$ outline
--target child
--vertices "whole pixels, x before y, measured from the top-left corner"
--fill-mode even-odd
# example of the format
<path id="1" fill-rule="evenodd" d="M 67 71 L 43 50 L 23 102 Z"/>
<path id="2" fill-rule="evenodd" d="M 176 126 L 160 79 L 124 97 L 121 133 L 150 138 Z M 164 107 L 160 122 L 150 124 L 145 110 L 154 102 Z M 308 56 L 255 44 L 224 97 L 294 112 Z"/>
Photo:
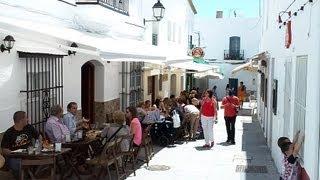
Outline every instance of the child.
<path id="1" fill-rule="evenodd" d="M 299 139 L 300 131 L 298 131 L 295 136 L 292 143 L 291 141 L 290 143 L 290 139 L 286 137 L 280 137 L 278 140 L 278 145 L 280 148 L 284 156 L 283 159 L 283 171 L 281 175 L 280 180 L 297 180 L 298 178 L 298 164 L 297 160 L 298 158 L 297 156 L 300 150 L 303 139 L 303 137 L 302 133 Z"/>

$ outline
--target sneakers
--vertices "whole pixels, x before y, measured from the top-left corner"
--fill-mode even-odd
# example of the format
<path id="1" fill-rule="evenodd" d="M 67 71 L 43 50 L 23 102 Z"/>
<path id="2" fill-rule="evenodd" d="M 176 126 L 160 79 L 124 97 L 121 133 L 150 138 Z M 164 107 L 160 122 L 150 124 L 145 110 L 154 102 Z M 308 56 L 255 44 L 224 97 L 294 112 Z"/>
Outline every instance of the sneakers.
<path id="1" fill-rule="evenodd" d="M 230 143 L 231 145 L 235 145 L 236 144 L 235 141 L 231 141 Z"/>
<path id="2" fill-rule="evenodd" d="M 205 148 L 209 148 L 211 146 L 207 144 L 206 144 L 201 147 Z"/>
<path id="3" fill-rule="evenodd" d="M 226 142 L 226 143 L 230 143 L 232 141 L 228 139 Z"/>

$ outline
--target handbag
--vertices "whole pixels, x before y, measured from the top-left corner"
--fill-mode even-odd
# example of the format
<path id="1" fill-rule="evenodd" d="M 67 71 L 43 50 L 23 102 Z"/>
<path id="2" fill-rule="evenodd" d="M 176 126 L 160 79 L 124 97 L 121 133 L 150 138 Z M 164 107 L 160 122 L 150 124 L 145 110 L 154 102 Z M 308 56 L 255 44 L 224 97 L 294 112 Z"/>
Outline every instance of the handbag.
<path id="1" fill-rule="evenodd" d="M 173 121 L 173 127 L 175 128 L 179 128 L 181 124 L 179 123 L 181 123 L 180 120 L 179 114 L 175 111 L 177 110 L 174 110 L 173 113 L 172 117 Z"/>

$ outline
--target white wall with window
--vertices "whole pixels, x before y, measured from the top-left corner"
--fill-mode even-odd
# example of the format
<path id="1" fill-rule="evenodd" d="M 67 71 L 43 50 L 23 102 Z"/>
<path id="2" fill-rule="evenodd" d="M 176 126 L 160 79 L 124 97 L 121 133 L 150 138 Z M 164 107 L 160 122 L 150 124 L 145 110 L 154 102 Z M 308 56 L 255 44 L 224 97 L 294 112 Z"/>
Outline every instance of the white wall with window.
<path id="1" fill-rule="evenodd" d="M 239 49 L 244 51 L 244 59 L 249 58 L 259 52 L 260 35 L 261 27 L 261 20 L 258 18 L 218 18 L 213 17 L 207 18 L 196 19 L 195 26 L 195 30 L 200 30 L 200 34 L 201 46 L 205 47 L 205 59 L 211 59 L 224 60 L 224 51 L 230 49 L 230 37 L 238 37 L 240 41 L 239 45 L 240 45 Z M 196 38 L 198 38 L 196 34 Z"/>
<path id="2" fill-rule="evenodd" d="M 299 11 L 297 15 L 292 18 L 293 27 L 292 32 L 292 42 L 290 48 L 286 49 L 285 44 L 286 27 L 282 24 L 281 30 L 277 22 L 279 13 L 287 8 L 292 3 L 285 1 L 271 1 L 263 0 L 263 17 L 262 19 L 264 26 L 261 32 L 262 36 L 260 46 L 260 51 L 268 51 L 275 60 L 273 65 L 274 71 L 274 79 L 278 79 L 278 85 L 277 114 L 268 113 L 266 121 L 272 121 L 272 133 L 267 135 L 272 137 L 272 144 L 271 146 L 272 154 L 279 171 L 281 170 L 281 164 L 282 157 L 280 149 L 276 145 L 277 138 L 284 136 L 288 136 L 291 140 L 298 129 L 305 132 L 305 141 L 300 154 L 302 166 L 306 169 L 310 179 L 319 179 L 319 126 L 319 115 L 320 83 L 317 79 L 320 75 L 320 60 L 320 21 L 316 18 L 320 16 L 320 3 L 306 3 L 303 11 Z M 300 8 L 306 1 L 298 0 L 293 2 L 288 10 L 293 12 Z M 283 16 L 282 20 L 287 19 Z"/>

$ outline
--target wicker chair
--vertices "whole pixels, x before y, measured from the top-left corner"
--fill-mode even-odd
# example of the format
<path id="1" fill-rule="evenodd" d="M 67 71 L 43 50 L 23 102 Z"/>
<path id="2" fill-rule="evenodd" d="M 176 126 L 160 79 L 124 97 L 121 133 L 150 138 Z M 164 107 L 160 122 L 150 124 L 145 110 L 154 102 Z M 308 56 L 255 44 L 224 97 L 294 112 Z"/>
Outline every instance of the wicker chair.
<path id="1" fill-rule="evenodd" d="M 140 146 L 140 149 L 144 148 L 145 160 L 145 161 L 147 164 L 148 167 L 149 163 L 149 162 L 154 155 L 154 151 L 151 137 L 150 132 L 150 131 L 152 127 L 152 125 L 148 125 L 143 131 L 142 138 L 142 142 Z"/>
<path id="2" fill-rule="evenodd" d="M 134 147 L 133 144 L 133 135 L 129 135 L 130 142 L 130 146 L 128 151 L 123 151 L 122 153 L 124 165 L 124 167 L 127 167 L 127 163 L 130 162 L 132 163 L 132 170 L 134 174 L 134 176 L 136 176 L 135 167 L 136 159 L 139 149 L 139 147 Z"/>
<path id="3" fill-rule="evenodd" d="M 106 170 L 108 175 L 108 178 L 111 180 L 111 176 L 109 166 L 112 166 L 110 165 L 114 164 L 116 169 L 117 179 L 119 179 L 119 170 L 117 158 L 116 154 L 117 142 L 119 142 L 119 139 L 115 139 L 111 141 L 106 143 L 101 154 L 96 157 L 92 159 L 87 161 L 88 164 L 99 167 L 99 171 L 98 175 L 93 175 L 99 179 L 101 176 L 104 170 Z"/>

